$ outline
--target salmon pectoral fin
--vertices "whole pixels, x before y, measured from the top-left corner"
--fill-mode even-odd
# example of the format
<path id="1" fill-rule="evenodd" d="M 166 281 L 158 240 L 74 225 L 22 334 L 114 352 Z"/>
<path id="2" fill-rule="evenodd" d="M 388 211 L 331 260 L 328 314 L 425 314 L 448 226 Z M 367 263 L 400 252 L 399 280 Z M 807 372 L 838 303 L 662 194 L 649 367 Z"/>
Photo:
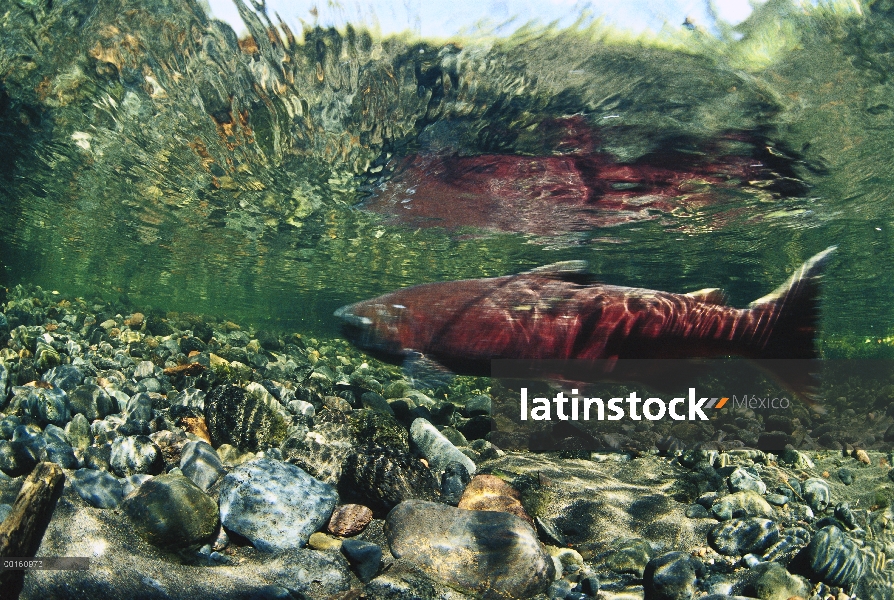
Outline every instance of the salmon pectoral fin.
<path id="1" fill-rule="evenodd" d="M 785 283 L 772 293 L 753 302 L 750 308 L 754 311 L 765 311 L 770 318 L 756 320 L 765 324 L 766 330 L 755 332 L 754 340 L 760 340 L 760 346 L 753 349 L 752 356 L 764 370 L 768 372 L 788 389 L 810 403 L 817 382 L 814 375 L 819 369 L 818 353 L 815 342 L 820 313 L 819 308 L 820 279 L 836 247 L 830 247 L 806 261 Z"/>
<path id="2" fill-rule="evenodd" d="M 426 388 L 433 390 L 451 383 L 456 375 L 455 373 L 440 363 L 418 352 L 412 352 L 407 355 L 403 365 L 404 374 L 408 377 L 413 385 L 415 389 Z"/>

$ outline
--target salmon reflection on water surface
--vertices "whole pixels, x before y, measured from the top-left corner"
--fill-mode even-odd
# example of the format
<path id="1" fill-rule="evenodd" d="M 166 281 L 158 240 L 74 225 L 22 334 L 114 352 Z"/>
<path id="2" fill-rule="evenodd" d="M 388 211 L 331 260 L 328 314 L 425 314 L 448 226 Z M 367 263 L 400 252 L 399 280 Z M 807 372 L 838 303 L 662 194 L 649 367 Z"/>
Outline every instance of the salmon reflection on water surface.
<path id="1" fill-rule="evenodd" d="M 598 148 L 596 134 L 579 116 L 544 123 L 545 148 L 551 155 L 487 154 L 464 156 L 439 153 L 410 155 L 401 160 L 388 180 L 380 184 L 361 206 L 364 210 L 384 215 L 389 223 L 417 227 L 440 227 L 451 230 L 467 227 L 503 232 L 551 235 L 559 231 L 582 231 L 649 219 L 678 210 L 695 210 L 716 201 L 716 188 L 731 187 L 757 182 L 763 189 L 783 195 L 799 195 L 807 187 L 793 176 L 790 159 L 769 146 L 760 136 L 744 132 L 731 132 L 716 140 L 700 143 L 688 151 L 671 147 L 646 154 L 631 162 L 622 162 Z M 736 146 L 742 153 L 732 153 L 729 146 Z M 693 146 L 678 140 L 680 146 Z"/>
<path id="2" fill-rule="evenodd" d="M 425 284 L 399 290 L 337 309 L 334 315 L 341 319 L 343 334 L 354 344 L 386 360 L 401 361 L 419 355 L 457 374 L 489 375 L 491 359 L 649 359 L 741 356 L 756 359 L 815 359 L 818 355 L 814 342 L 818 319 L 819 279 L 835 248 L 831 247 L 809 259 L 782 286 L 743 309 L 726 306 L 721 292 L 715 288 L 684 294 L 596 283 L 581 261 L 558 263 L 516 275 Z M 807 385 L 803 380 L 787 382 L 798 392 Z"/>

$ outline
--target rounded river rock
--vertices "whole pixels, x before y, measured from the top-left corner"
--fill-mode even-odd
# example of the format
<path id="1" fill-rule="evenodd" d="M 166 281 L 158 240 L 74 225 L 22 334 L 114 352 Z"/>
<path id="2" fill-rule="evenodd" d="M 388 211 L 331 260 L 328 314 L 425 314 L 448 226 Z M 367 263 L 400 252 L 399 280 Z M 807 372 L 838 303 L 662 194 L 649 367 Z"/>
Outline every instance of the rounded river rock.
<path id="1" fill-rule="evenodd" d="M 543 549 L 532 526 L 522 519 L 509 513 L 486 511 L 469 511 L 437 503 L 419 500 L 409 500 L 401 503 L 390 512 L 386 518 L 385 531 L 391 551 L 395 557 L 405 559 L 445 584 L 475 593 L 486 599 L 527 598 L 546 591 L 554 577 L 555 567 L 551 558 Z"/>
<path id="2" fill-rule="evenodd" d="M 158 547 L 171 551 L 199 547 L 215 534 L 218 528 L 218 511 L 216 503 L 190 480 L 181 474 L 165 474 L 147 481 L 134 493 L 125 500 L 122 506 L 124 511 L 130 517 L 140 535 Z"/>
<path id="3" fill-rule="evenodd" d="M 241 465 L 225 476 L 220 489 L 220 512 L 223 525 L 228 529 L 250 540 L 255 547 L 263 551 L 276 551 L 305 546 L 310 535 L 327 523 L 338 500 L 338 495 L 332 486 L 317 480 L 296 466 L 276 460 L 266 459 L 257 459 Z"/>

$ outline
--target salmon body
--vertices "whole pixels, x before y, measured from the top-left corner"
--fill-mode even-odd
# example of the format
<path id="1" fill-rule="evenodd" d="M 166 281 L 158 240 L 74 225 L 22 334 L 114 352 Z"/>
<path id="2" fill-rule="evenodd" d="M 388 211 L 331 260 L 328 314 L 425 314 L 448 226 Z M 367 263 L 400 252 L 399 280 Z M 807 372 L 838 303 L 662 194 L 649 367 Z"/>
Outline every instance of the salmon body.
<path id="1" fill-rule="evenodd" d="M 337 309 L 335 315 L 342 320 L 343 333 L 352 343 L 376 355 L 396 362 L 418 354 L 459 374 L 489 375 L 491 359 L 640 359 L 739 356 L 760 359 L 792 358 L 809 359 L 818 357 L 814 342 L 818 313 L 819 277 L 835 247 L 815 255 L 797 270 L 788 281 L 772 293 L 741 309 L 724 305 L 722 292 L 714 289 L 684 294 L 609 285 L 593 281 L 581 261 L 554 264 L 516 275 L 418 285 Z"/>

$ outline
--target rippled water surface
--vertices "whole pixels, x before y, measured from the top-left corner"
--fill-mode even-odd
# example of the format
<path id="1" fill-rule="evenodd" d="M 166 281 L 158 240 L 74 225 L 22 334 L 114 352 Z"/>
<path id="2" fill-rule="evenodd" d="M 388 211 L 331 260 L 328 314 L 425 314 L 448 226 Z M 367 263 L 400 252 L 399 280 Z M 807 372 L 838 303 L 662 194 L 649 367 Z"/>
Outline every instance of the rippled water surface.
<path id="1" fill-rule="evenodd" d="M 561 260 L 586 259 L 604 281 L 680 292 L 722 286 L 740 306 L 774 289 L 804 259 L 832 244 L 840 248 L 826 279 L 822 344 L 828 356 L 888 357 L 894 333 L 892 207 L 894 12 L 886 1 L 840 11 L 833 4 L 809 10 L 771 1 L 738 29 L 719 37 L 687 27 L 635 40 L 597 24 L 561 30 L 531 27 L 504 38 L 471 35 L 448 42 L 367 33 L 365 28 L 295 30 L 236 1 L 252 35 L 241 38 L 191 0 L 92 0 L 66 3 L 25 0 L 0 9 L 0 238 L 2 283 L 34 282 L 63 293 L 126 300 L 140 307 L 207 313 L 277 327 L 335 335 L 333 308 L 400 287 L 430 281 L 501 275 Z"/>

